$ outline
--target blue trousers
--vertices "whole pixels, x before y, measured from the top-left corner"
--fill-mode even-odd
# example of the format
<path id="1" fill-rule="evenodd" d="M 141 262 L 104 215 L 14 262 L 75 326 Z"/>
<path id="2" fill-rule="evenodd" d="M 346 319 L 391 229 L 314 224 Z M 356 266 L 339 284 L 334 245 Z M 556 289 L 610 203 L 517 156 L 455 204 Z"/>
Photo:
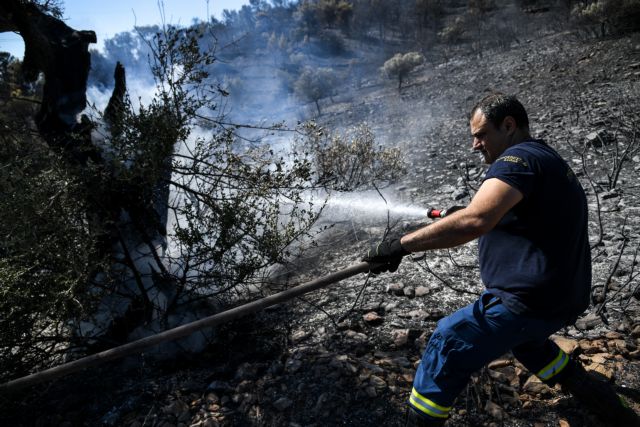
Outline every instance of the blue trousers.
<path id="1" fill-rule="evenodd" d="M 541 319 L 512 313 L 502 304 L 500 299 L 485 291 L 475 303 L 473 303 L 440 320 L 426 347 L 420 364 L 417 370 L 409 403 L 410 407 L 425 417 L 447 418 L 455 398 L 467 384 L 472 373 L 476 371 L 486 364 L 511 350 L 514 356 L 530 371 L 547 383 L 553 384 L 569 361 L 569 357 L 554 343 L 547 338 L 573 319 Z"/>

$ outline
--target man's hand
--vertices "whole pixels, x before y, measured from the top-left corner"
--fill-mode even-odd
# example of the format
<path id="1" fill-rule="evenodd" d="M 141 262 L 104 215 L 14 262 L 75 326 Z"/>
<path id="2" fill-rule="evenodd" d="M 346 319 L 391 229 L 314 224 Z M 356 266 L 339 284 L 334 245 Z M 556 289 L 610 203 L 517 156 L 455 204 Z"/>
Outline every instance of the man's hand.
<path id="1" fill-rule="evenodd" d="M 372 264 L 382 264 L 378 266 L 370 269 L 370 273 L 377 274 L 388 271 L 392 273 L 396 271 L 404 256 L 410 253 L 403 248 L 400 242 L 400 239 L 395 239 L 391 240 L 384 240 L 372 246 L 362 260 Z"/>

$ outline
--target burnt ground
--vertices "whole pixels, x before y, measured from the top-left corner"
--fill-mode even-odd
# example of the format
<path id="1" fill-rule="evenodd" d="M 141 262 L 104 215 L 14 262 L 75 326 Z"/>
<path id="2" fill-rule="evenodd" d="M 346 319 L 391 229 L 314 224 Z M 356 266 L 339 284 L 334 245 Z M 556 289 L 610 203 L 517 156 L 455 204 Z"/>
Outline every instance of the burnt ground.
<path id="1" fill-rule="evenodd" d="M 227 325 L 218 331 L 216 343 L 202 354 L 160 364 L 142 356 L 79 374 L 4 399 L 3 425 L 260 426 L 401 425 L 415 369 L 424 345 L 439 318 L 472 301 L 481 290 L 474 242 L 453 250 L 417 254 L 403 263 L 397 273 L 371 277 L 359 276 Z M 637 143 L 640 78 L 640 35 L 599 40 L 583 39 L 570 32 L 549 34 L 500 50 L 454 55 L 447 63 L 431 63 L 414 72 L 400 94 L 393 83 L 376 78 L 365 80 L 357 95 L 338 96 L 320 119 L 331 128 L 367 120 L 381 143 L 399 145 L 408 153 L 409 175 L 393 190 L 400 200 L 425 206 L 446 206 L 468 202 L 485 169 L 470 151 L 466 113 L 484 92 L 495 89 L 516 93 L 530 111 L 533 134 L 544 138 L 571 163 L 589 194 L 594 265 L 594 304 L 576 324 L 558 332 L 556 339 L 588 367 L 614 382 L 640 412 L 640 310 L 636 252 L 640 242 L 640 192 L 636 176 L 640 168 L 640 152 L 624 156 L 624 148 Z M 604 424 L 569 396 L 538 382 L 508 354 L 477 373 L 456 402 L 450 426 L 598 426 Z M 363 222 L 345 218 L 322 237 L 318 245 L 295 263 L 290 283 L 300 283 L 357 262 L 369 243 L 380 238 L 388 225 L 383 221 Z M 404 221 L 395 223 L 391 233 L 401 233 L 422 224 Z M 622 164 L 615 185 L 616 164 Z"/>

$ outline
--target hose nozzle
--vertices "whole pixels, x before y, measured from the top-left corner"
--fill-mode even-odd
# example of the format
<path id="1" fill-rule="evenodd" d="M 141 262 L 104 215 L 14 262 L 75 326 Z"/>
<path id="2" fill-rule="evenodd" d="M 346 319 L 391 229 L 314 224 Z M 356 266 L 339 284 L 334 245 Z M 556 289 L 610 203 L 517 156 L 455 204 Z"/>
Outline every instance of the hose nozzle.
<path id="1" fill-rule="evenodd" d="M 427 217 L 433 219 L 439 218 L 443 218 L 448 215 L 456 211 L 460 210 L 464 208 L 464 206 L 454 206 L 446 209 L 442 209 L 430 208 L 427 211 Z"/>

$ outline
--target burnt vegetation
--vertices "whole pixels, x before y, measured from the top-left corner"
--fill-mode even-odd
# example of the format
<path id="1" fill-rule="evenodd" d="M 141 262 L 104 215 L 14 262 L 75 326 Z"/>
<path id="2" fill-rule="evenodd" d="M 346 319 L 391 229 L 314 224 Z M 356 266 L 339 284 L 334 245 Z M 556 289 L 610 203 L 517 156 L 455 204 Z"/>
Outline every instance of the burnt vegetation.
<path id="1" fill-rule="evenodd" d="M 63 2 L 9 0 L 0 5 L 0 31 L 19 31 L 27 45 L 24 59 L 0 52 L 0 378 L 4 381 L 172 327 L 357 262 L 366 242 L 421 225 L 389 216 L 373 221 L 359 211 L 337 222 L 321 219 L 327 193 L 371 190 L 386 205 L 385 195 L 425 207 L 465 204 L 480 184 L 485 169 L 468 150 L 466 111 L 483 91 L 515 92 L 532 113 L 533 134 L 548 140 L 570 163 L 588 194 L 595 279 L 590 312 L 561 334 L 584 363 L 625 388 L 638 409 L 640 326 L 639 224 L 640 116 L 640 1 L 512 0 L 352 0 L 252 0 L 240 9 L 181 28 L 166 23 L 125 32 L 105 41 L 103 51 L 92 50 L 92 28 L 70 29 L 62 24 Z M 162 425 L 392 425 L 401 420 L 415 365 L 436 320 L 469 301 L 481 290 L 473 244 L 416 257 L 402 264 L 398 276 L 352 279 L 306 298 L 161 349 L 156 353 L 185 363 L 168 367 L 147 355 L 12 396 L 1 396 L 7 425 Z M 528 425 L 564 421 L 574 425 L 600 425 L 587 412 L 534 381 L 508 355 L 476 376 L 456 404 L 453 425 Z M 122 381 L 113 373 L 126 369 L 130 379 Z M 86 87 L 93 94 L 85 110 Z M 205 352 L 188 356 L 188 349 Z"/>

